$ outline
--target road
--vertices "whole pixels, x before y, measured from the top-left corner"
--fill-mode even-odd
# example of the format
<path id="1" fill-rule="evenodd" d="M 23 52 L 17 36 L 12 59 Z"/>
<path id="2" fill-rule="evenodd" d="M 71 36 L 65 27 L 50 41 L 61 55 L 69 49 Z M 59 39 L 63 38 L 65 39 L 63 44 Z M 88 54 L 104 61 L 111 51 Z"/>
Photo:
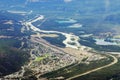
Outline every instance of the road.
<path id="1" fill-rule="evenodd" d="M 63 35 L 67 38 L 62 42 L 65 42 L 65 45 L 68 45 L 66 42 L 70 41 L 71 37 L 70 39 L 71 36 L 75 38 L 76 39 L 75 42 L 76 43 L 79 45 L 77 47 L 81 45 L 77 42 L 78 40 L 77 36 L 78 38 L 78 36 L 70 34 L 57 31 L 48 31 L 42 30 L 34 26 L 32 23 L 42 19 L 44 19 L 44 17 L 42 16 L 39 17 L 31 21 L 25 23 L 25 26 L 29 26 L 33 31 L 36 31 L 46 33 L 58 33 Z M 81 74 L 68 78 L 67 80 L 69 80 L 82 76 L 89 74 L 96 71 L 100 70 L 104 68 L 106 68 L 115 64 L 118 62 L 118 59 L 114 56 L 110 54 L 107 54 L 110 56 L 114 59 L 112 63 L 111 61 L 111 63 L 104 66 L 99 67 L 95 69 L 93 69 Z M 74 47 L 75 49 L 76 47 L 77 46 Z M 72 46 L 68 46 L 70 47 Z M 73 49 L 73 45 L 72 47 Z M 69 37 L 68 38 L 68 36 L 69 36 Z"/>
<path id="2" fill-rule="evenodd" d="M 65 80 L 71 80 L 76 78 L 79 77 L 86 75 L 99 70 L 109 67 L 117 63 L 118 61 L 118 59 L 114 56 L 110 54 L 107 54 L 110 56 L 114 59 L 112 63 L 111 61 L 111 63 L 104 66 L 93 69 L 81 74 L 76 75 Z"/>

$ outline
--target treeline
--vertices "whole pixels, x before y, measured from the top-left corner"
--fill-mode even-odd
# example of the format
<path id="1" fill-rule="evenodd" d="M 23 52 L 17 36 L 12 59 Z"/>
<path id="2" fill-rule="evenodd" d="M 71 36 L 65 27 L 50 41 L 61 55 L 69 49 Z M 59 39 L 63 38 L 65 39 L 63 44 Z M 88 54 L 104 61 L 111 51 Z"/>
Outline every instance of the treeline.
<path id="1" fill-rule="evenodd" d="M 95 40 L 90 37 L 88 38 L 81 38 L 81 40 L 79 41 L 81 45 L 85 45 L 86 46 L 91 47 L 96 50 L 101 51 L 114 52 L 120 52 L 120 46 L 114 45 L 97 45 L 95 44 Z"/>

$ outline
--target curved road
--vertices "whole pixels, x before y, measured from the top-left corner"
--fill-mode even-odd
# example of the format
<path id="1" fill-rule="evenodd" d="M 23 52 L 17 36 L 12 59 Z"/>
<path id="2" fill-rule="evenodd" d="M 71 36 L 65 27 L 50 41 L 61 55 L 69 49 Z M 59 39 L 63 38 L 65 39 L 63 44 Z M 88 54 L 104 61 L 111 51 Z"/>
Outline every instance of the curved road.
<path id="1" fill-rule="evenodd" d="M 109 64 L 106 65 L 95 69 L 90 70 L 84 73 L 76 75 L 76 76 L 71 77 L 65 80 L 71 80 L 76 78 L 79 77 L 86 75 L 91 73 L 102 69 L 105 68 L 109 67 L 117 63 L 118 61 L 118 59 L 114 56 L 110 54 L 107 54 L 110 56 L 115 60 Z"/>
<path id="2" fill-rule="evenodd" d="M 41 15 L 41 16 L 31 21 L 29 21 L 24 24 L 25 26 L 29 26 L 33 31 L 36 31 L 46 33 L 59 33 L 63 35 L 67 38 L 69 38 L 66 36 L 71 35 L 69 36 L 74 36 L 75 38 L 78 36 L 74 35 L 73 35 L 61 32 L 57 31 L 48 31 L 42 30 L 34 26 L 32 23 L 45 18 L 44 17 L 44 16 Z M 106 68 L 115 64 L 118 62 L 118 59 L 114 56 L 110 54 L 107 54 L 110 56 L 115 60 L 109 64 L 108 64 L 104 66 L 93 69 L 81 74 L 71 77 L 65 80 L 69 80 L 74 79 L 81 76 L 89 74 L 96 71 L 100 70 L 104 68 Z M 80 46 L 79 43 L 77 42 L 74 43 L 78 43 L 78 46 Z M 65 42 L 67 40 L 66 38 Z"/>

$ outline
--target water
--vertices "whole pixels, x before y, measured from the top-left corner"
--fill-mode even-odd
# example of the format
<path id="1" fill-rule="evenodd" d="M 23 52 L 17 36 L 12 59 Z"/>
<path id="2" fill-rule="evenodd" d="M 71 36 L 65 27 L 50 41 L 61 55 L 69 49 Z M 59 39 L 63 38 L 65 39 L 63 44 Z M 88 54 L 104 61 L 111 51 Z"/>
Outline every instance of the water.
<path id="1" fill-rule="evenodd" d="M 108 42 L 103 39 L 95 39 L 97 45 L 119 45 L 115 42 Z"/>
<path id="2" fill-rule="evenodd" d="M 62 23 L 76 23 L 77 21 L 73 19 L 67 19 L 69 20 L 65 19 L 67 20 L 62 19 L 64 20 L 58 20 L 55 22 Z"/>

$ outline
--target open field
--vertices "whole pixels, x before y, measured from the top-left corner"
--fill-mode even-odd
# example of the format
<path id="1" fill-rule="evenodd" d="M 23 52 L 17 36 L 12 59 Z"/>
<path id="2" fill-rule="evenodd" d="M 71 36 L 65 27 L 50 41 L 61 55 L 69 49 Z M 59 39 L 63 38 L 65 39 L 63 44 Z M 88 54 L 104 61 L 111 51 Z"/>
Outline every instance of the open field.
<path id="1" fill-rule="evenodd" d="M 49 55 L 50 54 L 45 54 L 45 55 L 38 57 L 36 57 L 35 61 L 40 61 L 48 57 Z"/>

